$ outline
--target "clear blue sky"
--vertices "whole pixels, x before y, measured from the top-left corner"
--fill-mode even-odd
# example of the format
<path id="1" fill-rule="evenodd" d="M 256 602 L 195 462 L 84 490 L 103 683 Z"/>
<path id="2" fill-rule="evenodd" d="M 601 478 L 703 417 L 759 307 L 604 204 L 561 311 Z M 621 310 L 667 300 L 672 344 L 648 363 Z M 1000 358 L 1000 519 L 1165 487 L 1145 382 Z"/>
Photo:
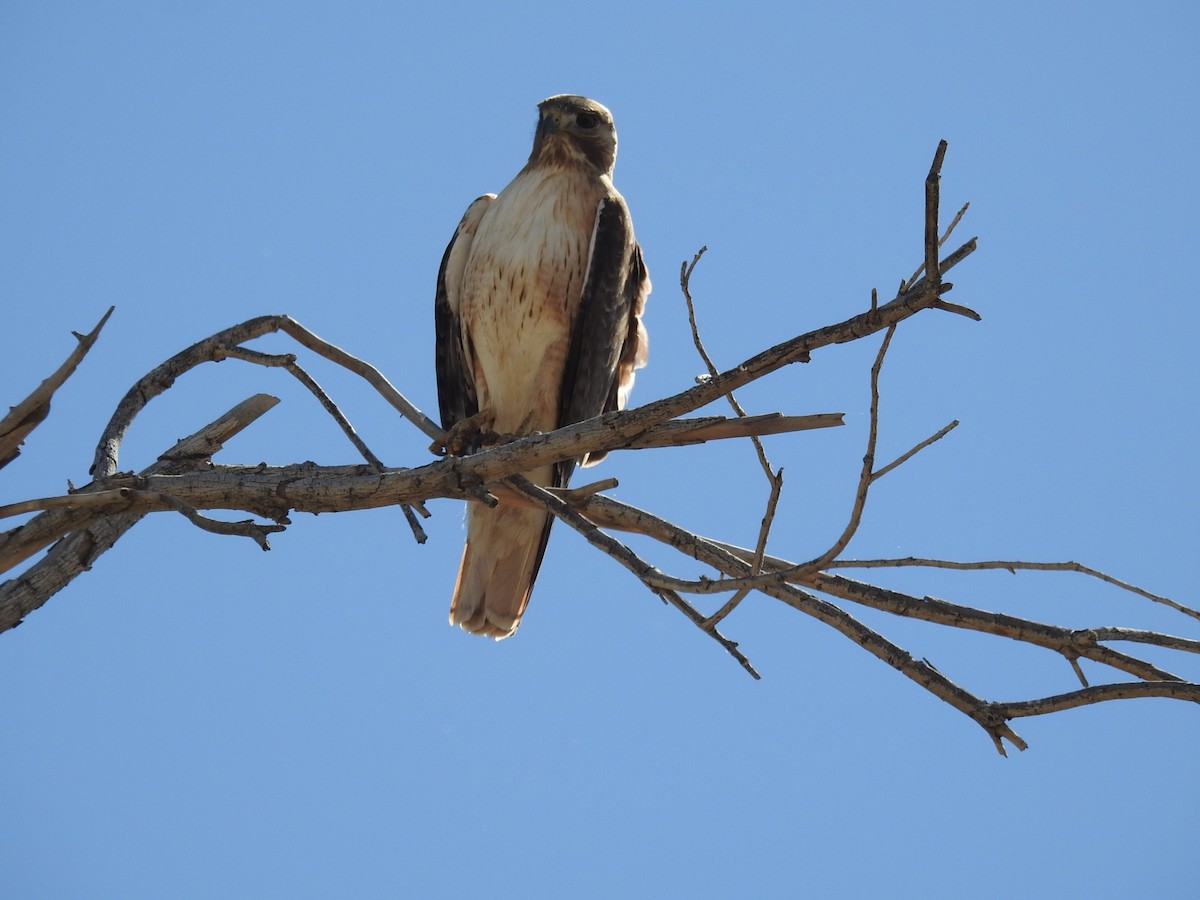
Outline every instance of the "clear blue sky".
<path id="1" fill-rule="evenodd" d="M 439 255 L 469 200 L 504 186 L 527 157 L 537 100 L 556 92 L 588 93 L 613 109 L 622 141 L 615 180 L 629 201 L 656 287 L 650 303 L 651 359 L 634 399 L 674 393 L 699 372 L 676 283 L 679 262 L 708 244 L 694 287 L 711 352 L 726 366 L 777 340 L 862 310 L 873 286 L 886 296 L 920 261 L 922 181 L 939 138 L 950 140 L 943 187 L 947 213 L 973 202 L 960 236 L 980 235 L 980 251 L 954 273 L 954 298 L 982 312 L 984 322 L 926 314 L 902 328 L 885 371 L 881 456 L 897 454 L 955 417 L 963 423 L 952 436 L 880 482 L 851 555 L 1077 559 L 1182 600 L 1196 602 L 1196 396 L 1199 23 L 1194 3 L 830 5 L 606 4 L 43 4 L 0 9 L 0 401 L 16 403 L 114 303 L 106 333 L 17 461 L 0 474 L 0 503 L 83 484 L 97 436 L 126 387 L 159 361 L 215 330 L 265 312 L 284 312 L 383 369 L 416 403 L 433 410 L 432 296 Z M 1031 749 L 1002 760 L 979 728 L 835 633 L 766 599 L 748 600 L 726 624 L 765 677 L 754 683 L 711 643 L 567 529 L 557 528 L 526 622 L 516 639 L 493 645 L 448 628 L 444 618 L 462 541 L 460 505 L 440 500 L 417 548 L 397 510 L 297 519 L 269 553 L 165 515 L 144 523 L 15 632 L 1 635 L 0 893 L 10 897 L 1190 896 L 1195 884 L 1200 718 L 1195 707 L 1164 701 L 1117 704 L 1016 723 Z M 744 394 L 753 411 L 846 411 L 847 428 L 769 441 L 788 482 L 770 549 L 792 559 L 815 555 L 842 530 L 861 456 L 872 342 L 827 351 Z M 223 462 L 355 462 L 354 450 L 286 375 L 230 361 L 189 375 L 138 420 L 120 463 L 140 469 L 171 443 L 254 391 L 277 393 L 285 402 L 223 453 Z M 596 474 L 620 478 L 618 496 L 725 541 L 752 542 L 766 492 L 748 446 L 613 455 Z M 920 573 L 881 575 L 895 586 L 1080 627 L 1123 624 L 1196 635 L 1195 623 L 1076 576 Z M 1074 686 L 1064 663 L 1007 642 L 862 615 L 976 693 L 1012 700 Z M 353 380 L 314 360 L 310 366 L 388 465 L 421 464 L 427 441 Z M 638 544 L 669 572 L 695 577 L 698 565 Z"/>

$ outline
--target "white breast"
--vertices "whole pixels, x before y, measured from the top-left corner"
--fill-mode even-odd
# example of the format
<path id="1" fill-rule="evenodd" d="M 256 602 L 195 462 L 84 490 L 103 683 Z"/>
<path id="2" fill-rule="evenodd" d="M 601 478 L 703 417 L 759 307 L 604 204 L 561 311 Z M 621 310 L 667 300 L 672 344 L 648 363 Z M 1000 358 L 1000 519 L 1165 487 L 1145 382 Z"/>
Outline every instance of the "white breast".
<path id="1" fill-rule="evenodd" d="M 523 170 L 489 206 L 478 227 L 463 276 L 460 313 L 474 362 L 474 373 L 480 408 L 491 408 L 496 414 L 495 429 L 500 433 L 552 429 L 557 426 L 559 395 L 565 362 L 587 272 L 589 246 L 603 186 L 577 170 L 554 167 Z"/>

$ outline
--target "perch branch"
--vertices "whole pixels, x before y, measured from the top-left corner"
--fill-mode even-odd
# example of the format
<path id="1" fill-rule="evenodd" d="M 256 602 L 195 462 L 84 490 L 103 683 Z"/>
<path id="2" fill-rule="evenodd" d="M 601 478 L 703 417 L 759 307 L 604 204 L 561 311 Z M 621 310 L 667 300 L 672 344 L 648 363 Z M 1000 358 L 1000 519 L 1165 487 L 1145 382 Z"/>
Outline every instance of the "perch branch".
<path id="1" fill-rule="evenodd" d="M 784 366 L 809 359 L 815 350 L 867 336 L 908 318 L 939 301 L 938 287 L 924 278 L 884 304 L 843 321 L 807 332 L 770 348 L 688 390 L 627 412 L 612 413 L 544 435 L 539 435 L 463 459 L 457 464 L 488 481 L 578 455 L 582 441 L 605 433 L 607 449 L 616 449 L 655 425 L 697 409 Z M 394 407 L 434 440 L 444 438 L 444 432 L 401 394 L 375 368 L 325 341 L 287 316 L 275 315 L 254 318 L 216 333 L 173 356 L 136 382 L 118 405 L 97 446 L 92 471 L 98 481 L 117 472 L 120 445 L 130 425 L 145 404 L 171 386 L 176 378 L 203 362 L 224 358 L 230 348 L 280 329 L 315 352 L 363 377 Z M 943 261 L 943 271 L 975 250 L 974 238 Z M 514 457 L 523 455 L 524 465 L 501 471 Z M 572 433 L 570 453 L 561 453 L 567 431 Z M 530 443 L 539 444 L 541 452 L 532 451 Z M 942 283 L 942 293 L 953 287 Z"/>
<path id="2" fill-rule="evenodd" d="M 1007 720 L 1113 699 L 1151 695 L 1200 701 L 1200 686 L 1109 645 L 1116 642 L 1200 654 L 1200 640 L 1122 627 L 1071 629 L 865 584 L 828 571 L 852 566 L 931 565 L 947 568 L 1068 569 L 1094 576 L 1200 619 L 1196 611 L 1074 563 L 950 563 L 916 560 L 838 560 L 860 525 L 872 483 L 948 433 L 954 422 L 876 470 L 881 367 L 897 325 L 925 308 L 978 319 L 973 309 L 943 299 L 953 287 L 942 276 L 976 248 L 974 237 L 939 262 L 940 251 L 967 207 L 938 238 L 939 179 L 947 145 L 941 142 L 925 181 L 924 262 L 891 301 L 881 304 L 875 290 L 865 312 L 777 344 L 720 373 L 701 341 L 689 283 L 704 248 L 680 272 L 694 342 L 709 372 L 696 386 L 673 396 L 461 457 L 453 455 L 410 470 L 384 467 L 293 354 L 267 354 L 243 344 L 280 330 L 299 344 L 366 380 L 390 404 L 436 442 L 445 439 L 442 430 L 404 397 L 374 367 L 320 338 L 287 316 L 261 316 L 220 332 L 178 353 L 137 382 L 120 402 L 96 449 L 93 483 L 69 494 L 0 507 L 0 517 L 39 512 L 32 520 L 0 535 L 0 571 L 59 541 L 44 558 L 0 587 L 0 630 L 11 627 L 86 568 L 145 513 L 175 509 L 206 530 L 251 537 L 266 549 L 267 534 L 284 529 L 291 510 L 317 512 L 400 505 L 419 539 L 423 536 L 413 511 L 431 497 L 451 497 L 537 506 L 562 519 L 717 642 L 755 678 L 759 676 L 737 644 L 716 629 L 754 590 L 828 625 L 979 724 L 1003 754 L 1006 743 L 1025 749 Z M 760 445 L 756 449 L 772 488 L 752 551 L 707 538 L 600 493 L 615 486 L 613 478 L 571 490 L 551 491 L 534 486 L 521 473 L 588 452 L 678 445 L 732 437 L 751 437 L 841 424 L 841 414 L 747 416 L 733 394 L 737 389 L 831 345 L 853 341 L 886 331 L 871 371 L 871 410 L 867 446 L 847 527 L 827 552 L 799 566 L 765 552 L 782 488 L 782 470 L 773 472 Z M 129 427 L 144 405 L 198 364 L 232 357 L 287 369 L 313 393 L 367 460 L 367 466 L 222 466 L 210 461 L 222 442 L 277 402 L 268 397 L 252 410 L 243 404 L 136 475 L 117 471 L 118 450 Z M 830 601 L 840 600 L 897 615 L 1020 641 L 1063 656 L 1084 686 L 1080 691 L 1012 703 L 985 702 Z M 712 568 L 719 577 L 688 581 L 665 574 L 604 530 L 643 533 Z M 1142 679 L 1138 683 L 1088 686 L 1080 662 L 1084 659 Z M 201 514 L 202 509 L 244 510 L 276 524 L 219 521 Z M 730 598 L 708 617 L 680 595 L 730 594 Z M 739 416 L 678 419 L 723 397 Z"/>

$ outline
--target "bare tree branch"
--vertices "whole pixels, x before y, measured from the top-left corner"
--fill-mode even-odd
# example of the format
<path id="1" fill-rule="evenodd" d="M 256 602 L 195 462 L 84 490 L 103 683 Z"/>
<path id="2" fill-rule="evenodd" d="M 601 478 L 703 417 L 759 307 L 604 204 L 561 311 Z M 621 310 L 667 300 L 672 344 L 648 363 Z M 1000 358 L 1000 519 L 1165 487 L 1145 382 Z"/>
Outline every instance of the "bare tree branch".
<path id="1" fill-rule="evenodd" d="M 840 426 L 844 424 L 842 413 L 830 413 L 801 416 L 786 416 L 776 413 L 731 419 L 719 416 L 676 419 L 653 426 L 640 437 L 632 440 L 623 449 L 646 449 L 654 447 L 683 446 L 719 439 L 789 433 L 798 431 Z"/>
<path id="2" fill-rule="evenodd" d="M 142 513 L 109 515 L 80 528 L 76 523 L 83 519 L 88 510 L 47 511 L 22 528 L 38 529 L 56 535 L 71 533 L 56 544 L 47 555 L 22 574 L 0 584 L 0 631 L 15 627 L 28 614 L 42 605 L 78 575 L 89 569 L 96 558 L 112 546 L 124 533 L 141 519 Z M 143 472 L 143 477 L 205 460 L 220 450 L 226 441 L 250 425 L 277 403 L 277 399 L 265 394 L 258 394 L 242 402 L 192 435 L 180 441 Z M 5 545 L 0 541 L 0 560 L 4 559 Z"/>
<path id="3" fill-rule="evenodd" d="M 954 420 L 934 434 L 920 442 L 888 464 L 871 473 L 871 482 L 877 480 L 910 459 L 922 450 L 944 437 L 959 424 L 959 420 Z"/>
<path id="4" fill-rule="evenodd" d="M 839 560 L 831 564 L 831 568 L 874 568 L 914 566 L 964 570 L 1002 569 L 1014 574 L 1022 570 L 1076 572 L 1090 576 L 1173 609 L 1200 621 L 1200 611 L 1163 596 L 1154 593 L 1074 561 L 1044 562 L 1008 560 L 960 561 L 907 557 L 905 558 L 865 560 Z"/>
<path id="5" fill-rule="evenodd" d="M 27 397 L 11 409 L 0 422 L 0 469 L 19 456 L 21 445 L 27 437 L 49 414 L 53 395 L 73 373 L 84 357 L 94 344 L 115 308 L 110 307 L 90 332 L 84 335 L 72 331 L 78 343 L 63 364 Z"/>
<path id="6" fill-rule="evenodd" d="M 778 579 L 775 583 L 763 584 L 758 590 L 830 626 L 923 687 L 978 722 L 992 738 L 999 752 L 1004 753 L 1002 740 L 1008 740 L 1020 749 L 1025 749 L 1025 742 L 981 700 L 949 680 L 926 660 L 917 660 L 901 648 L 831 603 Z M 592 496 L 582 506 L 581 511 L 594 522 L 614 527 L 618 521 L 624 529 L 638 532 L 662 541 L 680 551 L 729 575 L 742 576 L 749 574 L 754 553 L 746 550 L 737 555 L 727 547 L 697 535 L 643 510 L 631 508 L 604 496 Z"/>
<path id="7" fill-rule="evenodd" d="M 843 560 L 865 517 L 872 484 L 948 434 L 957 419 L 880 468 L 875 465 L 879 436 L 882 367 L 898 326 L 924 309 L 980 319 L 974 309 L 944 300 L 952 286 L 942 276 L 976 249 L 974 237 L 939 261 L 940 250 L 965 213 L 966 205 L 939 238 L 940 177 L 947 144 L 940 142 L 926 179 L 921 265 L 891 300 L 883 304 L 873 289 L 866 311 L 775 344 L 726 371 L 719 372 L 700 336 L 690 282 L 704 249 L 681 267 L 681 284 L 694 342 L 708 372 L 698 384 L 678 394 L 463 456 L 448 456 L 409 468 L 386 467 L 293 353 L 269 354 L 246 344 L 275 332 L 358 376 L 441 448 L 448 436 L 374 367 L 314 334 L 286 315 L 262 316 L 225 329 L 185 349 L 140 378 L 122 398 L 95 448 L 92 483 L 62 496 L 32 498 L 0 507 L 0 519 L 35 515 L 0 534 L 0 573 L 22 565 L 53 544 L 47 553 L 0 587 L 0 631 L 12 627 L 88 567 L 142 517 L 154 512 L 177 511 L 206 532 L 250 538 L 267 550 L 268 535 L 284 530 L 293 511 L 320 513 L 400 505 L 418 541 L 425 539 L 416 514 L 428 515 L 423 502 L 439 497 L 544 508 L 636 576 L 642 585 L 715 641 L 756 679 L 758 673 L 738 644 L 723 633 L 751 592 L 773 599 L 834 629 L 982 727 L 1000 752 L 1027 746 L 1008 721 L 1120 698 L 1161 697 L 1200 702 L 1200 686 L 1139 655 L 1156 647 L 1171 664 L 1200 655 L 1200 639 L 1121 625 L 1069 627 L 896 590 L 839 575 L 837 570 L 923 566 L 957 570 L 1070 571 L 1092 577 L 1200 620 L 1198 610 L 1074 562 L 985 561 L 963 562 L 922 558 Z M 870 371 L 869 430 L 847 524 L 823 553 L 801 565 L 766 551 L 782 493 L 783 471 L 772 469 L 758 437 L 842 425 L 842 413 L 747 416 L 734 391 L 833 345 L 855 341 L 880 332 L 885 333 Z M 212 461 L 225 442 L 278 402 L 266 395 L 254 396 L 170 450 L 139 473 L 117 471 L 121 443 L 141 410 L 189 370 L 228 358 L 286 369 L 310 391 L 366 461 L 361 465 L 229 465 Z M 601 451 L 659 448 L 749 436 L 771 489 L 752 549 L 707 537 L 601 493 L 617 486 L 614 478 L 564 491 L 542 489 L 522 475 L 541 466 Z M 1083 687 L 1075 691 L 1001 703 L 979 697 L 847 612 L 847 603 L 951 629 L 971 631 L 1050 651 Z M 97 337 L 107 314 L 61 368 L 0 424 L 0 464 L 11 458 L 22 438 L 44 416 L 52 396 Z M 641 557 L 609 531 L 642 534 L 711 569 L 712 576 L 681 578 Z M 738 416 L 684 417 L 724 397 Z M 205 509 L 250 513 L 255 519 L 227 521 L 206 515 Z M 1098 673 L 1137 680 L 1090 685 L 1086 675 Z M 696 603 L 717 607 L 707 615 Z"/>
<path id="8" fill-rule="evenodd" d="M 771 487 L 764 516 L 762 520 L 753 558 L 746 584 L 738 588 L 731 598 L 718 610 L 706 619 L 704 625 L 705 629 L 711 629 L 734 610 L 750 593 L 755 588 L 750 582 L 760 575 L 770 529 L 774 521 L 783 484 L 783 472 L 782 467 L 771 476 Z"/>
<path id="9" fill-rule="evenodd" d="M 738 649 L 737 643 L 730 641 L 706 623 L 705 618 L 668 586 L 663 584 L 659 573 L 627 547 L 611 538 L 556 496 L 530 482 L 522 476 L 516 475 L 506 481 L 512 489 L 542 504 L 557 517 L 579 532 L 590 542 L 618 561 L 647 585 L 654 593 L 679 610 L 691 621 L 716 640 L 755 680 L 761 677 L 748 660 Z"/>
<path id="10" fill-rule="evenodd" d="M 1068 693 L 1033 700 L 1007 703 L 995 703 L 991 705 L 996 715 L 1008 719 L 1027 716 L 1042 715 L 1113 700 L 1157 697 L 1184 700 L 1200 703 L 1200 685 L 1175 681 L 1157 682 L 1142 682 L 1100 685 Z"/>
<path id="11" fill-rule="evenodd" d="M 879 379 L 882 366 L 897 326 L 893 325 L 887 331 L 878 351 L 870 373 L 871 393 L 867 444 L 849 520 L 842 533 L 837 539 L 823 554 L 801 568 L 805 571 L 816 571 L 824 568 L 844 550 L 858 530 L 871 484 L 874 479 L 874 462 L 878 433 L 879 411 Z"/>
<path id="12" fill-rule="evenodd" d="M 700 335 L 694 302 L 690 290 L 691 278 L 697 265 L 707 250 L 707 246 L 702 246 L 689 263 L 681 263 L 680 284 L 681 290 L 685 299 L 694 346 L 706 366 L 708 379 L 717 376 L 719 371 L 706 349 Z M 752 442 L 762 468 L 769 482 L 773 483 L 772 469 L 761 441 L 754 435 Z M 731 390 L 725 397 L 739 417 L 745 417 L 747 414 Z"/>

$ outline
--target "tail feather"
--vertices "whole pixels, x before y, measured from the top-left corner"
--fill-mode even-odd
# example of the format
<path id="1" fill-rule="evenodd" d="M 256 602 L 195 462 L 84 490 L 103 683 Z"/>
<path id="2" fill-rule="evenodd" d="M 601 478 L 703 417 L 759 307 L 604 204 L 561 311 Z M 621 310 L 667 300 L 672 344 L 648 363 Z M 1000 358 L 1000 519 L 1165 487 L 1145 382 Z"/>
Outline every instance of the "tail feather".
<path id="1" fill-rule="evenodd" d="M 525 610 L 546 549 L 552 518 L 540 510 L 511 506 L 486 507 L 480 504 L 468 504 L 467 537 L 449 614 L 450 625 L 460 625 L 464 630 L 500 640 L 515 633 Z"/>

